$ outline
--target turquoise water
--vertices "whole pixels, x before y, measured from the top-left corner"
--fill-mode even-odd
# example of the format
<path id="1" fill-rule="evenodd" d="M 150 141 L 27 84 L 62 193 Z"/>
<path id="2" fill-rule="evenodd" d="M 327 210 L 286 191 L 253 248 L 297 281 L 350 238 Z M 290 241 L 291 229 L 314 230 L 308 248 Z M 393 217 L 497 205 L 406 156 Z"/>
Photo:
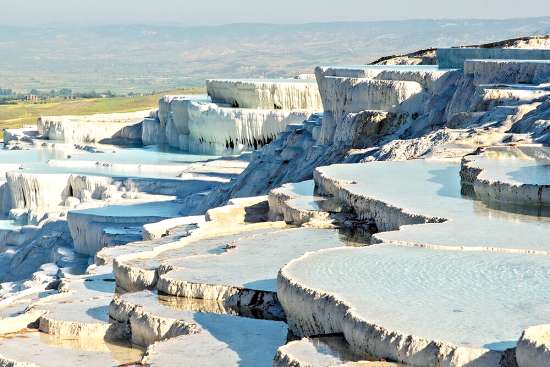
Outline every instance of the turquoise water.
<path id="1" fill-rule="evenodd" d="M 61 149 L 35 148 L 37 149 L 23 150 L 12 150 L 0 149 L 0 164 L 16 164 L 27 163 L 46 162 L 51 159 L 64 159 L 66 156 L 66 152 Z"/>
<path id="2" fill-rule="evenodd" d="M 122 205 L 111 205 L 103 207 L 70 211 L 73 213 L 107 217 L 111 216 L 114 217 L 163 217 L 168 218 L 177 217 L 182 206 L 173 201 L 159 201 L 157 202 L 150 202 L 138 204 Z"/>
<path id="3" fill-rule="evenodd" d="M 71 144 L 56 144 L 54 148 L 38 147 L 27 150 L 0 150 L 0 164 L 21 164 L 23 171 L 35 173 L 64 173 L 89 174 L 111 176 L 149 177 L 156 178 L 175 177 L 184 170 L 191 163 L 211 160 L 218 157 L 211 156 L 186 154 L 173 149 L 162 149 L 158 147 L 123 148 L 106 145 L 94 145 L 100 152 L 93 153 L 81 150 L 75 150 Z M 7 169 L 3 171 L 14 170 L 15 168 Z"/>
<path id="4" fill-rule="evenodd" d="M 151 164 L 176 165 L 211 160 L 217 158 L 216 156 L 186 154 L 175 149 L 161 148 L 153 146 L 138 148 L 113 149 L 113 146 L 103 146 L 99 145 L 98 149 L 103 150 L 105 153 L 90 153 L 82 152 L 71 154 L 71 159 L 78 160 L 138 164 Z"/>
<path id="5" fill-rule="evenodd" d="M 21 226 L 16 224 L 15 221 L 11 220 L 0 220 L 0 230 L 10 230 L 8 231 L 18 230 L 22 227 Z"/>

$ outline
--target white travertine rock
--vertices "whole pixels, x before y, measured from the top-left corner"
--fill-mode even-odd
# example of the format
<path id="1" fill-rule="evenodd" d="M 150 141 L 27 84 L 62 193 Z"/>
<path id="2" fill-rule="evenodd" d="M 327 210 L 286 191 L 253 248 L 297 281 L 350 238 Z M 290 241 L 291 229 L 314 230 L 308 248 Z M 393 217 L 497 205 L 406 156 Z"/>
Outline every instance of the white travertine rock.
<path id="1" fill-rule="evenodd" d="M 348 344 L 342 336 L 325 336 L 327 337 L 309 338 L 304 338 L 300 340 L 292 341 L 279 348 L 275 356 L 273 366 L 276 367 L 400 367 L 401 365 L 395 363 L 372 360 L 365 360 L 352 353 Z"/>
<path id="2" fill-rule="evenodd" d="M 542 206 L 550 204 L 550 149 L 538 146 L 529 146 L 510 146 L 492 147 L 484 151 L 481 155 L 467 156 L 462 161 L 461 175 L 463 183 L 472 187 L 476 197 L 483 200 L 502 202 L 520 205 L 531 205 Z"/>
<path id="3" fill-rule="evenodd" d="M 240 80 L 236 79 L 215 79 L 206 81 L 207 91 L 209 95 L 214 103 L 224 103 L 234 107 L 257 109 L 266 109 L 271 110 L 275 109 L 288 110 L 307 110 L 311 112 L 320 112 L 322 109 L 321 101 L 317 85 L 313 80 L 303 79 L 263 79 L 250 80 L 244 79 Z"/>
<path id="4" fill-rule="evenodd" d="M 143 145 L 147 146 L 152 145 L 166 145 L 166 133 L 165 129 L 163 129 L 159 120 L 155 118 L 145 118 L 142 123 L 142 134 L 141 138 Z"/>
<path id="5" fill-rule="evenodd" d="M 95 256 L 95 265 L 102 265 L 111 264 L 116 257 L 127 255 L 131 255 L 135 256 L 142 252 L 146 252 L 167 244 L 177 242 L 183 238 L 188 236 L 205 222 L 204 216 L 190 216 L 192 217 L 173 218 L 154 223 L 150 223 L 143 225 L 143 241 L 132 242 L 122 245 L 102 248 Z M 120 283 L 119 286 L 125 287 Z M 160 231 L 164 228 L 164 232 Z"/>
<path id="6" fill-rule="evenodd" d="M 134 343 L 149 346 L 142 362 L 149 366 L 174 366 L 187 365 L 214 366 L 270 366 L 277 347 L 285 342 L 287 334 L 286 325 L 282 322 L 270 321 L 212 313 L 206 308 L 192 302 L 187 303 L 174 300 L 175 303 L 165 301 L 166 297 L 162 297 L 150 292 L 131 293 L 115 298 L 110 307 L 110 316 L 118 322 L 127 325 L 130 338 Z M 202 311 L 195 311 L 196 307 Z"/>
<path id="7" fill-rule="evenodd" d="M 186 227 L 190 225 L 199 225 L 205 222 L 203 216 L 192 216 L 190 217 L 183 217 L 166 219 L 166 220 L 158 222 L 145 224 L 143 227 L 143 239 L 146 241 L 159 239 L 171 234 L 174 231 L 183 226 Z"/>
<path id="8" fill-rule="evenodd" d="M 235 317 L 214 317 L 215 315 L 203 314 L 196 317 L 198 324 L 202 327 L 202 331 L 196 334 L 186 335 L 156 343 L 148 348 L 142 363 L 152 367 L 178 367 L 184 365 L 194 365 L 208 367 L 229 366 L 247 366 L 272 367 L 272 360 L 278 346 L 285 342 L 286 336 L 286 327 L 284 323 Z"/>
<path id="9" fill-rule="evenodd" d="M 62 206 L 69 195 L 69 174 L 37 174 L 15 171 L 6 173 L 7 184 L 9 188 L 11 197 L 11 207 L 17 209 L 44 209 Z"/>
<path id="10" fill-rule="evenodd" d="M 144 120 L 142 134 L 142 140 L 144 145 L 167 145 L 182 150 L 188 150 L 189 131 L 188 124 L 189 118 L 188 107 L 193 102 L 202 102 L 207 103 L 211 101 L 207 95 L 169 95 L 162 97 L 159 101 L 159 110 L 157 116 Z"/>
<path id="11" fill-rule="evenodd" d="M 328 213 L 322 210 L 322 203 L 325 199 L 314 195 L 314 182 L 311 180 L 298 183 L 285 184 L 279 188 L 272 190 L 268 195 L 270 214 L 270 218 L 274 220 L 283 220 L 287 223 L 300 226 L 307 224 L 313 224 L 317 228 L 333 226 Z"/>
<path id="12" fill-rule="evenodd" d="M 151 202 L 138 202 L 133 204 L 121 205 L 112 205 L 98 208 L 68 211 L 67 219 L 72 238 L 73 238 L 75 250 L 82 254 L 93 256 L 100 250 L 107 245 L 103 237 L 105 236 L 105 228 L 115 225 L 123 227 L 140 227 L 147 223 L 157 222 L 178 216 L 180 205 L 170 197 L 161 197 L 156 198 L 150 197 Z"/>
<path id="13" fill-rule="evenodd" d="M 348 113 L 357 113 L 366 110 L 380 110 L 390 112 L 399 110 L 403 102 L 410 100 L 415 96 L 421 96 L 423 89 L 420 83 L 409 81 L 379 80 L 364 78 L 349 78 L 341 77 L 323 76 L 323 87 L 321 94 L 323 99 L 324 111 L 323 122 L 321 136 L 321 142 L 327 142 L 332 140 L 338 122 L 342 121 Z M 421 111 L 422 100 L 418 101 L 409 101 L 410 106 L 417 111 Z"/>
<path id="14" fill-rule="evenodd" d="M 62 339 L 33 330 L 22 333 L 9 334 L 0 338 L 0 367 L 45 367 L 76 366 L 83 365 L 93 367 L 117 366 L 137 363 L 142 359 L 143 351 L 125 344 L 100 340 L 76 339 L 78 340 Z"/>
<path id="15" fill-rule="evenodd" d="M 494 47 L 490 48 L 468 47 L 459 47 L 455 48 L 441 48 L 437 49 L 437 53 L 438 65 L 442 68 L 463 68 L 466 60 L 546 60 L 550 60 L 550 49 L 526 48 L 504 48 Z"/>
<path id="16" fill-rule="evenodd" d="M 125 332 L 109 321 L 108 307 L 112 299 L 115 288 L 115 282 L 111 273 L 97 274 L 75 279 L 64 281 L 64 292 L 57 295 L 45 298 L 34 305 L 34 309 L 45 312 L 39 319 L 39 330 L 44 333 L 55 336 L 61 339 L 120 339 Z"/>
<path id="17" fill-rule="evenodd" d="M 375 110 L 366 110 L 358 113 L 349 113 L 342 119 L 337 121 L 333 137 L 333 144 L 337 146 L 359 149 L 372 146 L 380 139 L 397 131 L 408 122 L 406 114 L 398 114 Z"/>
<path id="18" fill-rule="evenodd" d="M 4 129 L 4 135 L 3 140 L 5 145 L 8 145 L 21 142 L 32 142 L 32 140 L 38 136 L 38 132 L 35 126 L 25 126 L 21 128 L 9 129 Z"/>
<path id="19" fill-rule="evenodd" d="M 516 349 L 516 358 L 518 367 L 539 367 L 548 365 L 550 361 L 550 325 L 540 325 L 538 326 L 534 326 L 527 329 L 522 333 Z"/>
<path id="20" fill-rule="evenodd" d="M 376 162 L 348 165 L 335 165 L 316 169 L 315 180 L 321 193 L 333 195 L 335 199 L 345 205 L 349 205 L 360 220 L 374 221 L 380 232 L 373 235 L 373 241 L 441 249 L 466 249 L 470 251 L 493 251 L 497 252 L 550 254 L 549 244 L 540 241 L 546 232 L 550 218 L 518 212 L 503 211 L 462 195 L 462 188 L 460 180 L 460 165 L 453 161 L 421 160 L 406 161 Z M 402 185 L 405 181 L 408 189 L 405 195 L 402 190 Z"/>
<path id="21" fill-rule="evenodd" d="M 360 249 L 348 248 L 325 250 L 308 254 L 284 267 L 279 275 L 278 295 L 287 315 L 290 328 L 299 335 L 316 335 L 343 332 L 354 351 L 420 366 L 501 366 L 501 361 L 509 357 L 500 352 L 515 345 L 508 340 L 514 340 L 526 324 L 537 324 L 545 318 L 545 297 L 536 284 L 543 280 L 547 265 L 546 257 L 533 254 L 548 255 L 548 245 L 539 242 L 548 219 L 498 211 L 461 197 L 458 166 L 453 163 L 413 161 L 409 162 L 376 162 L 365 164 L 331 166 L 318 169 L 315 178 L 321 192 L 332 195 L 344 205 L 348 205 L 361 220 L 374 220 L 382 232 L 374 235 L 374 239 L 387 244 Z M 499 299 L 512 284 L 523 284 L 514 291 L 516 307 Z M 475 204 L 470 214 L 456 214 Z M 402 182 L 407 182 L 408 193 L 402 194 Z M 525 286 L 526 273 L 532 284 Z M 507 319 L 505 326 L 495 320 Z M 429 298 L 431 302 L 429 306 L 422 301 Z M 478 309 L 466 312 L 475 304 Z M 433 308 L 424 314 L 428 306 Z M 475 296 L 478 291 L 484 296 Z"/>
<path id="22" fill-rule="evenodd" d="M 30 289 L 26 290 L 20 294 L 6 297 L 0 301 L 0 336 L 6 334 L 15 333 L 25 329 L 31 324 L 35 324 L 44 313 L 44 311 L 31 308 L 29 306 L 42 298 L 54 294 L 54 291 L 42 291 L 41 287 L 37 287 L 37 289 Z"/>
<path id="23" fill-rule="evenodd" d="M 165 167 L 167 172 L 173 171 L 174 178 L 166 177 L 159 178 L 149 177 L 130 177 L 132 178 L 60 173 L 42 173 L 30 171 L 12 171 L 7 173 L 7 181 L 5 186 L 2 199 L 5 205 L 4 212 L 13 209 L 50 210 L 73 206 L 79 202 L 89 205 L 95 200 L 108 200 L 115 201 L 123 199 L 155 199 L 150 195 L 161 195 L 183 197 L 194 193 L 207 191 L 219 185 L 228 181 L 227 174 L 229 173 L 227 167 L 218 167 L 216 162 L 211 162 L 204 174 L 195 173 L 203 168 L 202 164 L 185 168 L 170 166 Z M 230 173 L 236 175 L 247 165 L 245 161 L 243 166 L 234 165 Z M 132 176 L 132 168 L 138 169 L 137 165 L 129 165 L 125 170 L 128 175 Z M 152 170 L 158 170 L 159 166 L 150 166 Z M 146 172 L 147 165 L 139 168 Z"/>
<path id="24" fill-rule="evenodd" d="M 317 67 L 315 71 L 317 80 L 322 91 L 324 88 L 324 81 L 325 77 L 363 78 L 379 80 L 408 81 L 416 82 L 422 85 L 424 89 L 431 91 L 437 88 L 437 84 L 440 79 L 446 77 L 452 70 L 440 69 L 435 65 L 412 65 L 408 66 L 400 65 L 355 65 L 353 66 L 323 66 Z"/>
<path id="25" fill-rule="evenodd" d="M 107 335 L 118 335 L 144 345 L 174 336 L 150 347 L 145 363 L 164 366 L 175 363 L 268 365 L 286 327 L 264 328 L 248 320 L 204 313 L 227 313 L 280 320 L 284 317 L 273 285 L 275 271 L 284 266 L 279 277 L 279 293 L 289 316 L 289 325 L 300 334 L 342 333 L 355 351 L 365 358 L 368 353 L 425 367 L 516 367 L 510 360 L 519 330 L 547 321 L 546 262 L 550 250 L 545 242 L 548 218 L 508 211 L 460 196 L 457 163 L 389 162 L 367 170 L 362 163 L 342 169 L 322 168 L 314 174 L 321 193 L 335 196 L 330 201 L 314 196 L 312 177 L 314 168 L 333 163 L 449 156 L 459 157 L 485 145 L 500 143 L 550 142 L 547 85 L 483 84 L 479 82 L 545 82 L 545 67 L 486 61 L 472 72 L 420 66 L 319 68 L 318 74 L 326 117 L 305 115 L 311 111 L 309 81 L 210 81 L 209 91 L 225 104 L 216 105 L 184 96 L 161 99 L 158 112 L 112 135 L 107 125 L 96 129 L 110 141 L 122 139 L 211 153 L 232 153 L 273 143 L 251 155 L 253 163 L 239 179 L 233 180 L 243 167 L 230 158 L 216 163 L 225 167 L 217 171 L 208 163 L 165 169 L 179 179 L 124 178 L 69 176 L 65 190 L 41 186 L 40 177 L 17 171 L 11 180 L 19 195 L 6 195 L 10 184 L 0 185 L 1 206 L 7 214 L 14 201 L 24 209 L 12 210 L 10 218 L 51 227 L 23 227 L 12 231 L 9 223 L 0 227 L 1 244 L 10 244 L 0 257 L 0 296 L 32 288 L 53 288 L 70 293 L 35 305 L 36 315 L 28 312 L 3 323 L 0 306 L 0 330 L 18 328 L 29 318 L 40 316 L 40 330 L 60 336 L 102 339 Z M 68 206 L 89 207 L 123 202 L 147 203 L 151 214 L 126 205 L 122 214 L 112 207 L 72 221 L 78 229 L 71 228 L 77 250 L 92 255 L 102 246 L 125 245 L 100 250 L 95 263 L 113 265 L 113 278 L 105 279 L 108 290 L 96 289 L 94 280 L 80 282 L 76 291 L 64 280 L 57 289 L 58 279 L 82 272 L 89 259 L 74 253 L 65 215 Z M 343 240 L 314 235 L 314 226 L 333 227 L 330 217 L 349 227 L 371 225 L 389 231 L 372 235 L 373 247 L 328 249 Z M 143 294 L 124 295 L 110 305 L 115 324 L 105 322 L 105 304 L 113 293 L 113 279 L 122 290 L 153 288 L 178 295 L 222 300 L 199 305 L 187 298 L 176 311 Z M 519 367 L 546 364 L 548 357 L 547 338 L 526 330 L 517 347 Z M 205 208 L 224 204 L 230 197 L 258 195 L 289 181 L 300 182 L 270 192 L 270 218 L 307 227 L 289 230 L 284 222 L 268 222 L 266 198 L 241 199 L 208 212 L 204 218 L 176 218 L 187 213 L 204 213 Z M 54 137 L 90 140 L 98 138 L 86 130 L 72 131 L 80 122 L 52 123 L 42 129 Z M 7 149 L 31 149 L 38 132 L 22 130 L 6 132 Z M 299 355 L 289 349 L 281 348 L 274 365 L 307 365 L 309 356 L 324 358 L 315 352 Z M 144 193 L 185 197 L 185 203 L 164 216 L 156 198 Z M 82 168 L 77 160 L 62 161 L 53 157 L 47 168 L 65 170 Z M 134 164 L 97 162 L 106 168 L 129 174 L 137 172 Z M 462 170 L 470 183 L 482 177 L 476 167 Z M 76 150 L 99 152 L 98 148 L 75 146 Z M 507 194 L 503 185 L 490 198 Z M 41 354 L 54 352 L 31 343 Z M 138 169 L 152 174 L 152 166 L 145 164 Z M 257 345 L 251 345 L 249 329 L 262 335 L 252 335 Z M 416 55 L 430 59 L 433 50 Z M 529 191 L 530 199 L 546 193 Z M 7 343 L 8 353 L 19 346 Z M 519 182 L 525 184 L 524 172 L 519 173 Z M 494 68 L 505 68 L 506 77 Z M 291 259 L 317 249 L 298 260 Z M 291 113 L 299 116 L 289 123 Z M 193 119 L 194 108 L 201 112 Z"/>
<path id="26" fill-rule="evenodd" d="M 496 84 L 486 84 L 480 86 L 476 92 L 476 98 L 479 94 L 479 100 L 472 104 L 472 109 L 479 111 L 489 111 L 496 108 L 498 106 L 510 106 L 528 104 L 535 102 L 544 98 L 550 95 L 550 90 L 545 90 L 541 88 L 520 85 L 515 86 Z"/>
<path id="27" fill-rule="evenodd" d="M 38 130 L 41 135 L 51 140 L 59 140 L 67 142 L 82 143 L 90 143 L 106 141 L 128 140 L 133 141 L 141 140 L 141 128 L 139 125 L 146 117 L 150 116 L 153 110 L 147 110 L 129 113 L 102 114 L 83 116 L 43 116 L 38 119 Z"/>
<path id="28" fill-rule="evenodd" d="M 22 282 L 21 286 L 26 289 L 30 287 L 45 286 L 54 280 L 58 269 L 56 265 L 49 263 L 57 263 L 61 267 L 65 268 L 78 267 L 81 263 L 81 259 L 74 257 L 57 256 L 60 250 L 72 247 L 72 241 L 70 237 L 66 221 L 61 217 L 53 217 L 42 220 L 37 226 L 25 226 L 13 230 L 10 234 L 5 236 L 3 245 L 10 245 L 0 255 L 0 282 Z M 46 264 L 51 264 L 51 269 L 45 269 Z M 30 280 L 28 284 L 23 284 L 26 280 Z"/>
<path id="29" fill-rule="evenodd" d="M 550 101 L 547 100 L 539 104 L 535 104 L 536 108 L 525 115 L 511 127 L 510 132 L 517 134 L 528 134 L 534 143 L 542 144 L 546 146 L 550 146 Z"/>
<path id="30" fill-rule="evenodd" d="M 541 84 L 550 82 L 550 60 L 483 60 L 466 60 L 464 63 L 464 74 L 473 76 L 475 84 L 491 84 L 495 83 L 518 84 Z"/>
<path id="31" fill-rule="evenodd" d="M 166 127 L 167 131 L 174 129 L 178 134 L 187 135 L 189 134 L 188 125 L 188 107 L 191 102 L 210 102 L 208 95 L 176 95 L 172 96 L 168 95 L 161 98 L 159 102 L 158 120 L 162 126 Z M 169 143 L 170 143 L 171 136 L 165 136 Z"/>
<path id="32" fill-rule="evenodd" d="M 233 153 L 246 150 L 256 149 L 270 142 L 290 124 L 302 123 L 310 115 L 309 111 L 299 110 L 270 110 L 235 108 L 221 107 L 214 104 L 192 103 L 188 106 L 189 119 L 188 123 L 189 135 L 189 151 L 194 153 L 207 154 L 221 154 L 226 152 Z"/>
<path id="33" fill-rule="evenodd" d="M 160 303 L 158 294 L 146 291 L 145 292 L 129 293 L 115 297 L 109 306 L 109 317 L 114 320 L 116 324 L 120 325 L 119 328 L 124 328 L 126 333 L 126 337 L 134 344 L 146 347 L 158 341 L 183 335 L 197 333 L 199 329 L 193 320 L 190 312 L 183 312 Z"/>
<path id="34" fill-rule="evenodd" d="M 290 124 L 303 122 L 313 110 L 307 108 L 279 109 L 272 106 L 268 108 L 230 108 L 225 105 L 221 106 L 210 102 L 209 98 L 201 95 L 197 96 L 166 96 L 160 100 L 158 118 L 146 119 L 143 124 L 143 133 L 142 140 L 145 145 L 167 145 L 193 153 L 218 155 L 239 153 L 244 150 L 257 149 L 272 140 Z M 294 82 L 290 85 L 309 85 L 306 83 Z"/>

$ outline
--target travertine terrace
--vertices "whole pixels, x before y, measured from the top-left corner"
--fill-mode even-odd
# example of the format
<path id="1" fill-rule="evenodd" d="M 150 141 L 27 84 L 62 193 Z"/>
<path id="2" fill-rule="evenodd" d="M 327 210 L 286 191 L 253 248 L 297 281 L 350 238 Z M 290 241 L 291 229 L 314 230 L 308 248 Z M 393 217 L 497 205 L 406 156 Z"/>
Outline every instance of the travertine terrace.
<path id="1" fill-rule="evenodd" d="M 540 47 L 545 37 L 533 37 L 496 44 L 425 51 L 384 59 L 377 65 L 318 66 L 313 77 L 290 79 L 208 79 L 206 96 L 164 96 L 157 110 L 121 115 L 44 117 L 33 127 L 5 131 L 0 161 L 0 212 L 0 366 L 66 366 L 82 365 L 342 367 L 540 367 L 550 365 L 550 195 L 550 53 Z"/>

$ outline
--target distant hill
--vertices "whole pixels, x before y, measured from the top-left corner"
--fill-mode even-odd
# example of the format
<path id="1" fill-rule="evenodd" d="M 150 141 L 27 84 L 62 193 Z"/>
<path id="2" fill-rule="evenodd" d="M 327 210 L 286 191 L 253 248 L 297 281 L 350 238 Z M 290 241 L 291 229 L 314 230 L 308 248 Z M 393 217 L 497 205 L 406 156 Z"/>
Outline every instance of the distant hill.
<path id="1" fill-rule="evenodd" d="M 550 33 L 550 17 L 525 19 L 499 20 L 431 20 L 321 23 L 294 25 L 252 24 L 236 24 L 220 26 L 198 27 L 141 25 L 68 28 L 62 27 L 14 27 L 0 26 L 0 88 L 12 88 L 17 90 L 70 88 L 76 91 L 111 90 L 118 92 L 163 90 L 198 84 L 206 77 L 280 77 L 311 71 L 314 66 L 321 64 L 353 64 L 369 62 L 387 54 L 404 53 L 429 47 L 484 43 L 514 37 Z"/>

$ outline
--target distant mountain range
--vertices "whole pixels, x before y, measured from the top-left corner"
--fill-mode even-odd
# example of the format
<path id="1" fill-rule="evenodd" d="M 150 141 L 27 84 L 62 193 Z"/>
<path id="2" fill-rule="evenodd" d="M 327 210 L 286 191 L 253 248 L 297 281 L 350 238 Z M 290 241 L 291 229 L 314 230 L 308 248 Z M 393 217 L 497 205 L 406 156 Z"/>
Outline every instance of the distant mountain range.
<path id="1" fill-rule="evenodd" d="M 183 86 L 200 85 L 206 77 L 282 77 L 311 71 L 316 65 L 366 63 L 388 54 L 404 53 L 424 48 L 483 43 L 516 37 L 550 33 L 550 16 L 541 18 L 498 20 L 432 20 L 317 23 L 296 25 L 256 24 L 234 24 L 221 26 L 197 27 L 145 25 L 88 27 L 22 27 L 0 26 L 0 88 L 12 88 L 17 90 L 70 88 L 76 91 L 111 90 L 118 92 L 165 90 Z"/>

